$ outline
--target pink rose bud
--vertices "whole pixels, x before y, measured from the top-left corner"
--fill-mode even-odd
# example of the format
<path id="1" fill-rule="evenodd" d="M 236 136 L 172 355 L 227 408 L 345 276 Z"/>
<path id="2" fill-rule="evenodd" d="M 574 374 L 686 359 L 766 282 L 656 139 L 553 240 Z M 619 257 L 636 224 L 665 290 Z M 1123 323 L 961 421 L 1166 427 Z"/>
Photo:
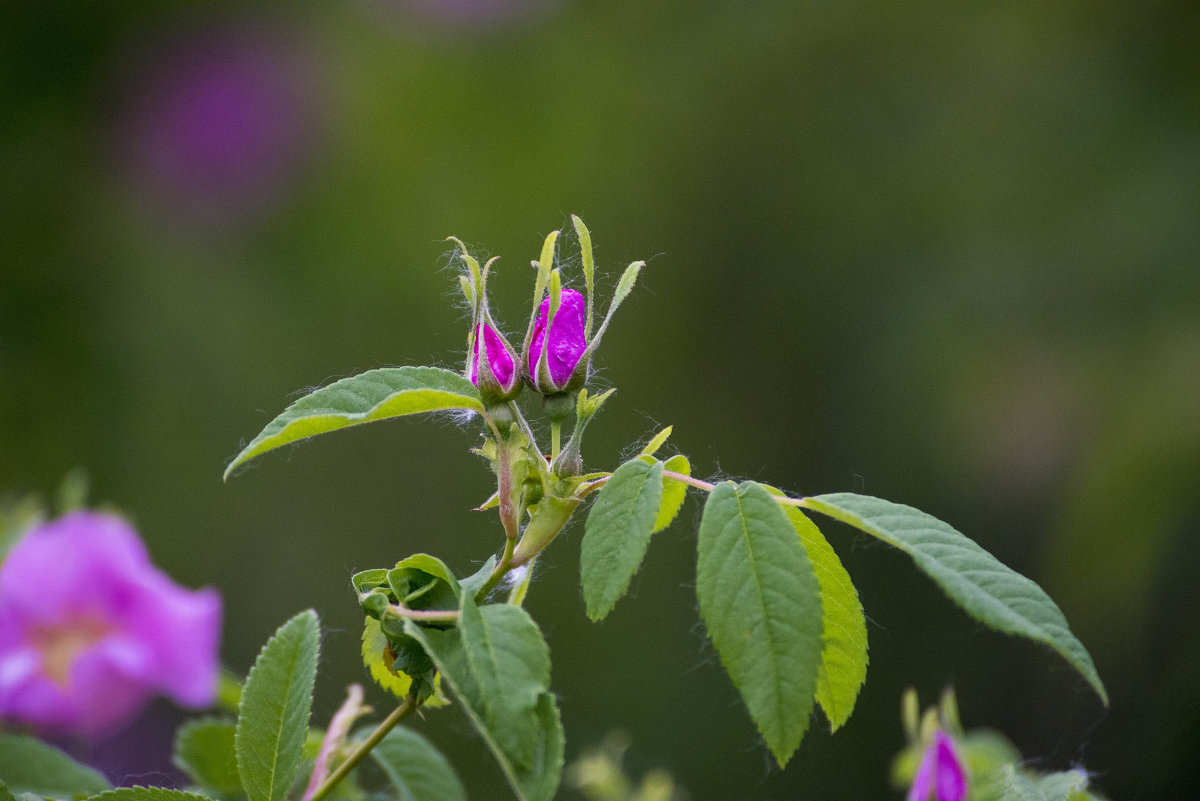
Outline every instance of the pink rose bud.
<path id="1" fill-rule="evenodd" d="M 193 591 L 179 586 L 151 563 L 146 548 L 135 531 L 119 517 L 80 511 L 32 528 L 11 550 L 0 567 L 0 718 L 44 731 L 93 735 L 113 730 L 129 720 L 156 694 L 165 694 L 185 707 L 204 708 L 213 702 L 217 686 L 221 599 L 212 588 Z"/>
<path id="2" fill-rule="evenodd" d="M 586 302 L 582 294 L 572 289 L 563 289 L 559 307 L 548 332 L 547 327 L 551 298 L 547 297 L 541 303 L 526 358 L 526 368 L 529 381 L 535 390 L 545 395 L 578 390 L 586 381 L 590 358 L 587 357 L 588 343 L 586 336 Z"/>
<path id="3" fill-rule="evenodd" d="M 965 801 L 967 797 L 967 783 L 965 770 L 959 758 L 951 738 L 941 731 L 937 731 L 933 741 L 926 749 L 921 763 L 907 797 L 907 801 Z"/>
<path id="4" fill-rule="evenodd" d="M 469 377 L 472 383 L 476 385 L 485 404 L 493 405 L 513 399 L 520 393 L 522 386 L 517 368 L 517 356 L 510 344 L 488 323 L 480 323 L 476 331 Z"/>

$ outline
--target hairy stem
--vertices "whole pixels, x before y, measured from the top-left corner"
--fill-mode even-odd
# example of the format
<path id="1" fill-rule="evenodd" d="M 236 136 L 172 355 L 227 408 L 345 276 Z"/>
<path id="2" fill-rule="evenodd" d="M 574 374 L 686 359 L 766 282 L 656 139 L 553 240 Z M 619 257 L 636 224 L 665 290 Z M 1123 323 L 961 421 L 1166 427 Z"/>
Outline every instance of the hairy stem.
<path id="1" fill-rule="evenodd" d="M 461 614 L 458 610 L 417 610 L 411 609 L 401 604 L 395 604 L 387 606 L 387 612 L 399 617 L 414 620 L 437 621 L 453 621 L 458 619 Z"/>
<path id="2" fill-rule="evenodd" d="M 561 431 L 562 427 L 561 422 L 556 421 L 551 423 L 551 456 L 550 461 L 552 465 L 557 459 L 560 452 L 561 440 Z"/>
<path id="3" fill-rule="evenodd" d="M 713 491 L 717 485 L 690 476 L 672 471 L 664 470 L 662 474 L 664 478 L 675 480 L 699 489 L 709 492 Z M 597 479 L 588 484 L 577 492 L 577 497 L 584 497 L 588 494 L 601 488 L 610 480 L 611 476 L 605 476 Z M 793 498 L 785 496 L 772 496 L 775 501 L 783 505 L 790 505 L 800 507 L 808 507 L 807 498 Z"/>
<path id="4" fill-rule="evenodd" d="M 509 538 L 506 542 L 505 549 L 500 560 L 476 595 L 476 602 L 482 602 L 512 568 L 512 559 L 516 544 L 516 538 Z"/>
<path id="5" fill-rule="evenodd" d="M 410 694 L 365 740 L 340 764 L 310 797 L 310 801 L 322 801 L 362 760 L 396 725 L 418 708 L 419 704 Z"/>

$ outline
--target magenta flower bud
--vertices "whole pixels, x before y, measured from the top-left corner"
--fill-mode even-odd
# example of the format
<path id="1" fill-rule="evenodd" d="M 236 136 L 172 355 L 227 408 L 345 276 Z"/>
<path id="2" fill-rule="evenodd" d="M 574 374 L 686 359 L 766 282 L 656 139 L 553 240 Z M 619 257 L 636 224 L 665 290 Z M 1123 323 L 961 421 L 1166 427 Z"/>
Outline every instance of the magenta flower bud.
<path id="1" fill-rule="evenodd" d="M 967 783 L 965 770 L 950 737 L 941 731 L 937 731 L 931 744 L 926 748 L 921 763 L 907 797 L 907 801 L 965 801 L 967 797 Z"/>
<path id="2" fill-rule="evenodd" d="M 547 297 L 541 303 L 526 358 L 526 370 L 531 386 L 544 395 L 577 390 L 586 382 L 589 360 L 586 321 L 587 306 L 583 295 L 577 291 L 563 288 L 561 302 L 549 331 L 547 327 L 551 298 Z"/>
<path id="3" fill-rule="evenodd" d="M 517 356 L 510 344 L 489 323 L 480 323 L 476 330 L 469 379 L 476 385 L 485 404 L 493 405 L 513 399 L 520 393 L 522 386 L 517 368 Z"/>
<path id="4" fill-rule="evenodd" d="M 32 529 L 11 549 L 0 568 L 0 718 L 50 732 L 96 735 L 113 730 L 136 714 L 152 696 L 163 693 L 185 707 L 204 708 L 213 702 L 217 685 L 221 599 L 212 588 L 193 591 L 180 587 L 151 563 L 145 545 L 125 520 L 106 514 L 75 512 Z"/>

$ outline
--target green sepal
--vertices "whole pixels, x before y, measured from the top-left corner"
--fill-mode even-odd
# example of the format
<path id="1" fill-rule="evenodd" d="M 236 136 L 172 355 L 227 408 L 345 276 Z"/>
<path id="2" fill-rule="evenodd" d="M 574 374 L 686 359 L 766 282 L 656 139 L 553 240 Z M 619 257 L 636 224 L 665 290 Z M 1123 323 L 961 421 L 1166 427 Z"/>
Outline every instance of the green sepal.
<path id="1" fill-rule="evenodd" d="M 522 565 L 545 549 L 560 532 L 574 511 L 581 502 L 579 498 L 546 496 L 537 505 L 515 549 L 512 563 L 515 567 Z"/>
<path id="2" fill-rule="evenodd" d="M 594 284 L 594 276 L 595 264 L 590 231 L 579 216 L 572 214 L 571 217 L 580 245 L 582 268 L 585 280 L 587 310 L 585 332 L 585 339 L 590 337 L 593 324 Z"/>

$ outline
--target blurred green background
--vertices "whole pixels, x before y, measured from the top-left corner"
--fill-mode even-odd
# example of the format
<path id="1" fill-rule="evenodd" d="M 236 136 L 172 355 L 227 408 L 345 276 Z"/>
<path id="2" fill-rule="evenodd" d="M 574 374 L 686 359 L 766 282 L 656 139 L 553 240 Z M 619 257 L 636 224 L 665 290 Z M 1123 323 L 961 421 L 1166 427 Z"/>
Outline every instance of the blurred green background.
<path id="1" fill-rule="evenodd" d="M 1085 764 L 1113 798 L 1184 798 L 1200 778 L 1194 754 L 1200 727 L 1200 558 L 1200 5 L 1192 3 L 840 5 L 787 2 L 367 1 L 300 5 L 5 3 L 0 16 L 0 492 L 49 491 L 76 465 L 91 472 L 94 496 L 129 512 L 161 565 L 185 584 L 218 586 L 227 602 L 224 660 L 244 672 L 268 633 L 299 608 L 314 605 L 326 625 L 317 713 L 324 721 L 348 682 L 367 680 L 357 659 L 359 618 L 347 576 L 428 550 L 464 574 L 500 544 L 494 517 L 469 511 L 491 492 L 471 428 L 408 420 L 348 431 L 269 457 L 222 485 L 224 463 L 298 392 L 375 366 L 460 363 L 466 324 L 443 237 L 454 234 L 500 260 L 492 304 L 513 331 L 525 325 L 530 269 L 544 235 L 578 212 L 592 228 L 605 294 L 629 260 L 650 262 L 598 354 L 596 382 L 620 391 L 590 430 L 586 463 L 601 469 L 665 422 L 699 475 L 763 478 L 797 493 L 855 490 L 915 505 L 949 521 L 1051 592 L 1092 654 L 1114 700 L 1108 711 L 1053 653 L 983 630 L 950 605 L 905 557 L 833 523 L 824 528 L 859 587 L 870 622 L 871 669 L 854 718 L 834 737 L 818 719 L 787 770 L 774 768 L 700 626 L 693 589 L 695 502 L 655 542 L 630 594 L 601 625 L 587 623 L 578 586 L 578 524 L 547 553 L 527 604 L 551 642 L 570 758 L 618 728 L 631 736 L 630 771 L 665 768 L 698 799 L 891 798 L 886 763 L 901 744 L 899 693 L 914 684 L 927 702 L 953 682 L 966 724 L 999 727 L 1045 769 Z M 459 711 L 420 724 L 451 756 L 476 798 L 501 798 L 500 778 Z"/>

